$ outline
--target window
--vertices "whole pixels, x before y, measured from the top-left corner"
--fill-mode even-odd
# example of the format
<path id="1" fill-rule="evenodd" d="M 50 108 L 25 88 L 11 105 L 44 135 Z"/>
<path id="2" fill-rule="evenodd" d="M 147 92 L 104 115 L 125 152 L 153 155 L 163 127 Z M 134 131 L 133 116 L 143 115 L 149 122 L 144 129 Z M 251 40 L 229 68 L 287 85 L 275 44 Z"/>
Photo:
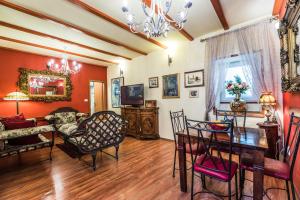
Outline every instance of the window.
<path id="1" fill-rule="evenodd" d="M 224 88 L 225 89 L 221 90 L 221 102 L 229 102 L 233 100 L 235 98 L 226 91 L 225 87 L 225 83 L 226 81 L 235 80 L 234 76 L 239 76 L 242 80 L 243 82 L 247 82 L 247 83 L 250 87 L 250 88 L 246 93 L 241 95 L 242 96 L 240 97 L 248 102 L 257 102 L 258 97 L 254 94 L 252 81 L 253 83 L 253 78 L 251 74 L 247 74 L 247 75 L 251 80 L 250 82 L 246 80 L 245 71 L 246 71 L 244 68 L 249 66 L 243 65 L 243 63 L 241 61 L 239 56 L 235 56 L 227 59 L 229 63 L 229 65 L 226 71 L 225 72 L 225 77 Z"/>

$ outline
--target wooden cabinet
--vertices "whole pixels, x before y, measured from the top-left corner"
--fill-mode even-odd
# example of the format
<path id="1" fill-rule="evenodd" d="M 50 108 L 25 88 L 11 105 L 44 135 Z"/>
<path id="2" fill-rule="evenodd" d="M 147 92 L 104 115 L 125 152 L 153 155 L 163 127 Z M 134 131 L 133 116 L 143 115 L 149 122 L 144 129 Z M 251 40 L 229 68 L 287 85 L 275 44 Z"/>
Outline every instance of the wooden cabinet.
<path id="1" fill-rule="evenodd" d="M 142 108 L 128 107 L 124 107 L 122 108 L 121 109 L 121 115 L 128 121 L 127 134 L 128 135 L 133 136 L 139 139 L 158 139 L 159 137 L 159 120 L 158 118 L 159 114 L 158 112 L 159 108 Z"/>

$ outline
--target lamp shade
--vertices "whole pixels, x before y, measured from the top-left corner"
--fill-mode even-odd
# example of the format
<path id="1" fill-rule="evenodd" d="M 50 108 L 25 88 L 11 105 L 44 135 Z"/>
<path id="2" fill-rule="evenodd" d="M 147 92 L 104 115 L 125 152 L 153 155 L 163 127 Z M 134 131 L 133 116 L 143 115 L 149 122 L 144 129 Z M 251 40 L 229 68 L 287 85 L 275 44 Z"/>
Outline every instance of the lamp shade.
<path id="1" fill-rule="evenodd" d="M 9 93 L 3 98 L 4 100 L 13 101 L 24 101 L 29 100 L 29 97 L 25 94 L 21 92 L 13 92 Z"/>
<path id="2" fill-rule="evenodd" d="M 273 96 L 271 92 L 263 92 L 260 97 L 259 99 L 259 103 L 263 106 L 275 106 L 276 104 L 276 100 L 274 96 Z"/>

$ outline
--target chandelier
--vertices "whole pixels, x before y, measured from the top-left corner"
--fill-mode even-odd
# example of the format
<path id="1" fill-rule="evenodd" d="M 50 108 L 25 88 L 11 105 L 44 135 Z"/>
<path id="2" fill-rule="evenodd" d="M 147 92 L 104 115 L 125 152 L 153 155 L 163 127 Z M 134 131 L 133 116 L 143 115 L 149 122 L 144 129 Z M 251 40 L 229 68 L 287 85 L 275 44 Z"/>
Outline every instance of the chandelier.
<path id="1" fill-rule="evenodd" d="M 172 4 L 172 0 L 149 0 L 151 1 L 150 5 L 147 5 L 148 0 L 140 0 L 141 2 L 143 11 L 146 16 L 143 25 L 143 31 L 147 36 L 148 38 L 153 37 L 158 37 L 162 36 L 166 37 L 171 28 L 171 24 L 174 24 L 176 29 L 180 30 L 183 29 L 184 25 L 187 21 L 188 10 L 192 7 L 192 0 L 185 0 L 185 4 L 182 11 L 179 12 L 174 19 L 174 20 L 169 17 L 168 14 L 171 8 Z M 137 30 L 140 28 L 141 23 L 136 22 L 136 18 L 134 14 L 131 13 L 125 0 L 122 10 L 125 15 L 127 20 L 127 24 L 129 25 L 130 29 L 133 33 L 142 32 Z"/>
<path id="2" fill-rule="evenodd" d="M 52 71 L 59 73 L 61 73 L 65 75 L 75 74 L 79 72 L 81 68 L 81 64 L 74 61 L 72 62 L 72 66 L 69 66 L 69 62 L 67 58 L 68 57 L 66 57 L 61 60 L 61 64 L 55 63 L 55 61 L 56 60 L 52 59 L 47 63 L 47 68 Z"/>

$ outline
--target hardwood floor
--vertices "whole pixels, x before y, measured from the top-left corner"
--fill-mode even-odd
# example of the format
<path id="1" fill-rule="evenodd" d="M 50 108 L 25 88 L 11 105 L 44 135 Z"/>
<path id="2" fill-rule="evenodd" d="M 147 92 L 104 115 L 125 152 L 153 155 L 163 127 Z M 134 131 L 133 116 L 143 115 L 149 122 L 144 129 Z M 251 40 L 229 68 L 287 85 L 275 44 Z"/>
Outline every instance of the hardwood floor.
<path id="1" fill-rule="evenodd" d="M 126 200 L 147 200 L 190 199 L 190 194 L 180 192 L 179 183 L 179 174 L 177 170 L 175 179 L 172 176 L 172 167 L 174 146 L 173 142 L 164 140 L 154 140 L 142 141 L 127 137 L 120 147 L 119 161 L 105 154 L 98 154 L 97 161 L 97 170 L 94 172 L 88 164 L 91 162 L 90 156 L 85 156 L 80 160 L 71 158 L 56 146 L 53 151 L 53 160 L 49 162 L 48 157 L 49 150 L 45 149 L 21 154 L 21 156 L 8 157 L 0 160 L 0 199 L 6 200 L 53 199 L 82 199 L 87 200 L 91 199 Z M 225 192 L 226 185 L 214 180 L 207 179 L 207 187 L 218 192 Z M 284 183 L 268 177 L 264 179 L 266 187 L 284 187 Z M 273 199 L 287 199 L 285 191 L 274 190 L 268 194 Z M 195 199 L 219 199 L 211 194 L 202 194 L 195 197 Z M 245 191 L 246 194 L 251 194 L 252 188 L 252 183 L 248 182 Z M 200 180 L 196 180 L 196 191 L 201 190 Z M 55 141 L 61 143 L 60 138 Z M 251 174 L 247 174 L 248 178 L 251 178 Z M 115 152 L 112 148 L 109 152 Z M 190 189 L 190 178 L 188 181 Z"/>

